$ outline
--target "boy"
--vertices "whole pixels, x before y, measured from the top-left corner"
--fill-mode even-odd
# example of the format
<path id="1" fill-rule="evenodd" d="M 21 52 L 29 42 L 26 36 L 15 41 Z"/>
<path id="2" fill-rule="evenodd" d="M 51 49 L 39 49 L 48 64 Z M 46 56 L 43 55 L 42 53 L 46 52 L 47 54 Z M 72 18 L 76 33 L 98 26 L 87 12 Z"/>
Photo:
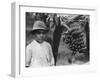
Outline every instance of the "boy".
<path id="1" fill-rule="evenodd" d="M 46 34 L 48 30 L 44 22 L 40 21 L 36 21 L 33 26 L 32 33 L 35 37 L 35 38 L 26 48 L 26 67 L 38 67 L 49 66 L 53 66 L 54 64 L 54 59 L 52 51 L 51 45 L 45 41 L 44 40 L 46 35 L 44 34 Z"/>

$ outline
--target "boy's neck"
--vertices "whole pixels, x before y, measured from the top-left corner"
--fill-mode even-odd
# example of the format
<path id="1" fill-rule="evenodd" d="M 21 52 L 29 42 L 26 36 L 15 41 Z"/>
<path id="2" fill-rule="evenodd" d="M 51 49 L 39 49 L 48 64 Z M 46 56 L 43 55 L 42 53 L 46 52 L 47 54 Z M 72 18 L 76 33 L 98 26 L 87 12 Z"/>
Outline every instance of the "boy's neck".
<path id="1" fill-rule="evenodd" d="M 41 44 L 45 41 L 42 42 L 39 42 L 39 41 L 35 39 L 36 42 L 40 44 Z"/>

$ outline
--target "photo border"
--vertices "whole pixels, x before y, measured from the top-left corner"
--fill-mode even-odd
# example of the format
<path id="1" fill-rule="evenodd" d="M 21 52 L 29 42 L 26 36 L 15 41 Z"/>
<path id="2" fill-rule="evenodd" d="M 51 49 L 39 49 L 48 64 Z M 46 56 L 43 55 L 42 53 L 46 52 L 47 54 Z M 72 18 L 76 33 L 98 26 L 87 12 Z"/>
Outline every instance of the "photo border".
<path id="1" fill-rule="evenodd" d="M 13 14 L 12 21 L 12 28 L 13 26 L 12 31 L 14 34 L 11 36 L 13 37 L 12 40 L 12 45 L 13 43 L 12 47 L 15 47 L 15 50 L 12 50 L 12 60 L 11 64 L 13 65 L 11 65 L 12 71 L 11 69 L 12 74 L 14 77 L 18 77 L 27 76 L 27 75 L 29 76 L 33 76 L 31 72 L 30 74 L 28 73 L 27 72 L 27 71 L 22 70 L 21 65 L 22 67 L 21 62 L 21 54 L 22 56 L 21 51 L 21 40 L 20 42 L 21 34 L 21 29 L 22 31 L 21 27 L 22 29 L 21 24 L 21 7 L 31 7 L 42 8 L 46 8 L 50 9 L 48 8 L 57 9 L 67 9 L 72 10 L 70 9 L 75 10 L 79 10 L 90 11 L 88 10 L 93 11 L 94 16 L 93 14 L 92 17 L 96 16 L 95 15 L 95 13 L 96 9 L 92 8 L 92 9 L 76 8 L 71 8 L 71 7 L 69 8 L 55 7 L 39 6 L 32 6 L 32 4 L 25 4 L 15 3 L 16 2 L 12 3 L 12 16 Z M 67 74 L 65 72 L 61 71 L 62 67 L 60 66 L 55 66 L 57 67 L 47 68 L 49 67 L 45 68 L 40 69 L 42 68 L 36 68 L 33 70 L 37 72 L 37 74 L 37 75 L 41 75 L 42 74 L 38 74 L 39 72 L 36 71 L 41 71 L 50 69 L 52 71 L 50 71 L 43 75 L 46 75 L 47 73 L 51 75 L 52 73 L 55 74 L 56 74 L 57 71 L 59 75 L 59 73 L 63 73 Z M 95 63 L 94 63 L 92 67 L 91 65 L 91 69 L 88 71 L 86 72 L 94 72 L 96 70 Z M 67 73 L 71 73 L 72 75 L 72 73 L 76 73 L 77 71 L 77 69 L 73 71 L 71 72 L 68 70 Z M 81 71 L 82 73 L 87 71 L 82 70 L 82 71 L 80 69 L 79 74 Z M 70 65 L 70 69 L 74 70 L 73 69 L 73 66 L 71 66 Z M 95 19 L 94 18 L 93 22 L 94 20 L 93 25 L 95 25 Z M 63 66 L 63 68 L 67 69 L 66 67 L 68 66 Z M 90 54 L 91 52 L 91 44 L 90 46 Z M 90 56 L 90 60 L 91 62 L 91 58 Z M 24 73 L 25 73 L 26 72 L 26 74 L 21 74 Z M 90 28 L 90 32 L 91 33 L 91 30 Z M 75 67 L 77 68 L 77 66 L 74 66 Z M 94 59 L 93 61 L 95 62 Z M 67 14 L 66 12 L 65 14 Z M 72 14 L 71 12 L 70 14 Z M 94 31 L 93 29 L 92 31 Z M 90 34 L 90 36 L 92 35 Z M 14 36 L 15 34 L 15 38 Z M 96 57 L 95 55 L 94 57 Z M 85 66 L 87 66 L 86 64 Z M 91 27 L 91 24 L 90 25 Z M 20 27 L 17 27 L 18 26 Z M 90 39 L 91 41 L 91 38 Z"/>

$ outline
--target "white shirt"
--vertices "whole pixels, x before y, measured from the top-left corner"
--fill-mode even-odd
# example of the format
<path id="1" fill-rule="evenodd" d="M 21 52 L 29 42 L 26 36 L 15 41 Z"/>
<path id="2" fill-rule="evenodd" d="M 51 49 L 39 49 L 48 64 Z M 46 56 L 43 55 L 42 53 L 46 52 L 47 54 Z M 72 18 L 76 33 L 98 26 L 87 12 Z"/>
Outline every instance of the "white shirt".
<path id="1" fill-rule="evenodd" d="M 54 59 L 51 46 L 50 44 L 44 41 L 43 43 L 38 43 L 37 41 L 33 40 L 26 48 L 26 66 L 35 67 L 49 66 L 55 65 L 54 64 Z"/>

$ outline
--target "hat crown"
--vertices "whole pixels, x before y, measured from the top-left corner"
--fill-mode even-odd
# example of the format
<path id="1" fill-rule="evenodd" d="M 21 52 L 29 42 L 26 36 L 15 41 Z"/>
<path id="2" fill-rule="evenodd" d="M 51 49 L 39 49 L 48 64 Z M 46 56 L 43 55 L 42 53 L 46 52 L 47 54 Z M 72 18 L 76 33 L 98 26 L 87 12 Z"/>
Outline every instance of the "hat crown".
<path id="1" fill-rule="evenodd" d="M 33 26 L 33 30 L 32 28 L 33 32 L 35 30 L 44 29 L 42 30 L 47 30 L 47 28 L 44 22 L 42 21 L 36 21 Z"/>

